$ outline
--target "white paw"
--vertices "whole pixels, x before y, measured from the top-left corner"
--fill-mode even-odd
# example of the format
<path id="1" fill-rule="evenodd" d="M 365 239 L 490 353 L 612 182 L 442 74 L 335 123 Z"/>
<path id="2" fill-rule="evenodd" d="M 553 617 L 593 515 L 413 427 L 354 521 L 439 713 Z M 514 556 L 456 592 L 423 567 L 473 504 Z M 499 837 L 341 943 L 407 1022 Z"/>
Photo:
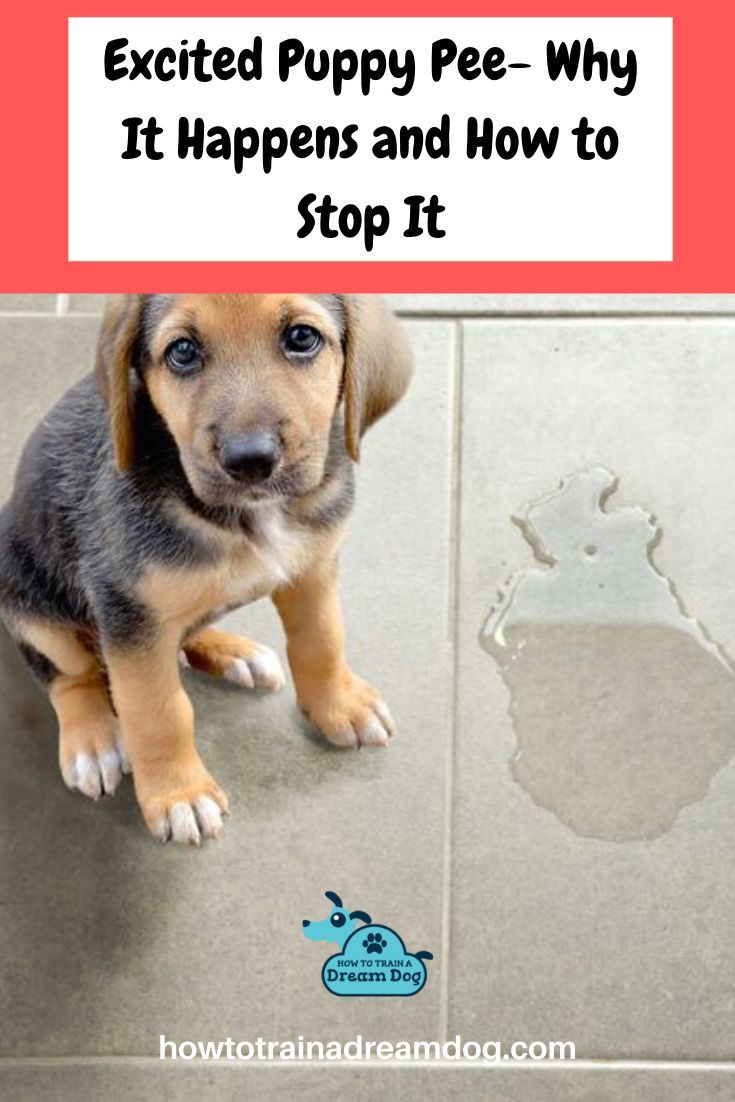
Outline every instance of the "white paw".
<path id="1" fill-rule="evenodd" d="M 285 687 L 286 681 L 280 662 L 277 656 L 269 647 L 260 646 L 247 658 L 234 658 L 226 669 L 224 675 L 225 679 L 237 685 L 250 689 L 258 689 L 269 692 L 279 692 Z"/>
<path id="2" fill-rule="evenodd" d="M 130 766 L 123 748 L 119 745 L 101 752 L 78 752 L 60 763 L 63 780 L 70 789 L 75 789 L 96 801 L 103 795 L 114 795 L 124 774 L 130 773 Z"/>
<path id="3" fill-rule="evenodd" d="M 170 840 L 182 844 L 200 846 L 202 839 L 217 839 L 223 830 L 223 813 L 215 800 L 203 794 L 190 802 L 175 802 L 168 812 L 156 822 L 153 828 L 154 835 L 164 844 Z"/>
<path id="4" fill-rule="evenodd" d="M 380 701 L 376 701 L 373 705 L 374 712 L 365 712 L 350 723 L 335 729 L 331 740 L 334 744 L 347 748 L 358 748 L 362 746 L 387 747 L 395 731 L 394 724 L 386 706 Z"/>
<path id="5" fill-rule="evenodd" d="M 386 705 L 372 686 L 353 675 L 348 683 L 336 692 L 316 696 L 308 706 L 302 707 L 311 721 L 333 745 L 345 748 L 374 747 L 387 747 L 391 738 L 395 736 L 395 724 Z"/>

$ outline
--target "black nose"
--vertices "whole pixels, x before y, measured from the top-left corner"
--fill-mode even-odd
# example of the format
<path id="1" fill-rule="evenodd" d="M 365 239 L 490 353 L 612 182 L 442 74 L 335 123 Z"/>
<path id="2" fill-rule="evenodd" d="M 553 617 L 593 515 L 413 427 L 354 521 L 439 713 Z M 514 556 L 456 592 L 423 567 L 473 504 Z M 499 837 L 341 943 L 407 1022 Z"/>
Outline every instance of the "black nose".
<path id="1" fill-rule="evenodd" d="M 302 926 L 305 927 L 309 926 L 310 924 L 310 920 L 305 919 L 303 920 L 302 921 Z"/>
<path id="2" fill-rule="evenodd" d="M 280 458 L 280 449 L 277 442 L 270 434 L 263 432 L 254 432 L 248 434 L 229 437 L 220 442 L 218 450 L 220 464 L 226 472 L 239 481 L 252 485 L 266 480 L 272 473 Z"/>

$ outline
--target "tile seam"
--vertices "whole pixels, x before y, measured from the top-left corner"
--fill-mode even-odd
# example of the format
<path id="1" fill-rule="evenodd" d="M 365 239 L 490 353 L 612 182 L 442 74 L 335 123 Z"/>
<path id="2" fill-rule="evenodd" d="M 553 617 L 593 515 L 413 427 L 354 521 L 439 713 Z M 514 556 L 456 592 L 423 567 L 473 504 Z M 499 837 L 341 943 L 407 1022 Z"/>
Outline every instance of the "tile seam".
<path id="1" fill-rule="evenodd" d="M 550 1071 L 567 1072 L 595 1071 L 600 1072 L 645 1071 L 694 1073 L 713 1072 L 735 1073 L 735 1061 L 586 1058 L 573 1061 L 530 1060 L 487 1063 L 477 1060 L 418 1060 L 409 1062 L 402 1060 L 347 1060 L 323 1062 L 302 1060 L 251 1062 L 234 1060 L 213 1061 L 197 1058 L 175 1062 L 178 1066 L 190 1067 L 198 1069 L 212 1067 L 245 1071 L 259 1068 L 285 1071 L 292 1070 L 362 1069 L 394 1071 L 408 1071 L 417 1069 L 458 1070 L 532 1072 Z M 132 1066 L 153 1067 L 162 1066 L 170 1070 L 174 1062 L 150 1055 L 119 1054 L 96 1056 L 36 1056 L 18 1057 L 0 1056 L 0 1067 L 15 1068 Z"/>
<path id="2" fill-rule="evenodd" d="M 450 684 L 450 704 L 448 712 L 448 729 L 445 740 L 444 763 L 444 821 L 442 875 L 442 943 L 440 969 L 440 1004 L 439 1037 L 443 1042 L 448 1038 L 450 961 L 451 947 L 452 839 L 454 805 L 454 759 L 458 702 L 457 697 L 460 551 L 462 429 L 463 373 L 463 329 L 461 319 L 456 319 L 454 325 L 454 338 L 452 383 L 451 489 L 449 537 L 449 575 L 447 620 L 449 628 Z"/>

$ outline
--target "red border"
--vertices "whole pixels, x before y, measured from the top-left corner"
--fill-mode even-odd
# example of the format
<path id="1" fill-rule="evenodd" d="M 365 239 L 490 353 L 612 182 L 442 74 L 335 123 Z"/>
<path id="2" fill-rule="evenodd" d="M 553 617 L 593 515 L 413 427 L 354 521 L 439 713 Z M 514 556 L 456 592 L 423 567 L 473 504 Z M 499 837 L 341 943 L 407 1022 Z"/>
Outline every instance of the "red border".
<path id="1" fill-rule="evenodd" d="M 14 293 L 63 291 L 92 292 L 153 289 L 230 291 L 265 290 L 299 285 L 314 290 L 332 289 L 391 292 L 723 292 L 735 289 L 735 226 L 732 214 L 735 192 L 733 185 L 731 50 L 735 35 L 735 10 L 675 0 L 639 4 L 632 2 L 525 2 L 519 11 L 473 0 L 461 0 L 451 16 L 673 16 L 674 22 L 674 261 L 669 263 L 427 263 L 423 262 L 325 263 L 71 263 L 66 260 L 67 210 L 67 17 L 88 15 L 195 16 L 204 14 L 201 0 L 159 0 L 153 8 L 143 0 L 131 0 L 113 5 L 78 0 L 70 10 L 66 0 L 47 0 L 42 10 L 27 1 L 6 7 L 0 64 L 4 165 L 0 213 L 0 290 Z M 344 0 L 320 0 L 312 6 L 292 0 L 274 4 L 218 0 L 208 15 L 274 15 L 345 16 Z M 380 0 L 371 4 L 359 1 L 348 13 L 353 16 L 448 16 L 446 0 Z"/>

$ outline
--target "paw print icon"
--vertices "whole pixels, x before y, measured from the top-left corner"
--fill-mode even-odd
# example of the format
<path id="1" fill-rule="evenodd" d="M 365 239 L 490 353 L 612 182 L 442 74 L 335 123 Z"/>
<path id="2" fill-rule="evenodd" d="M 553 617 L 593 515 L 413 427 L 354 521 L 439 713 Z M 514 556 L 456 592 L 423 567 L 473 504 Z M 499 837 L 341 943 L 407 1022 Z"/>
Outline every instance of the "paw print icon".
<path id="1" fill-rule="evenodd" d="M 387 941 L 382 937 L 380 933 L 368 933 L 367 937 L 364 939 L 362 943 L 368 954 L 382 954 L 387 945 Z"/>

